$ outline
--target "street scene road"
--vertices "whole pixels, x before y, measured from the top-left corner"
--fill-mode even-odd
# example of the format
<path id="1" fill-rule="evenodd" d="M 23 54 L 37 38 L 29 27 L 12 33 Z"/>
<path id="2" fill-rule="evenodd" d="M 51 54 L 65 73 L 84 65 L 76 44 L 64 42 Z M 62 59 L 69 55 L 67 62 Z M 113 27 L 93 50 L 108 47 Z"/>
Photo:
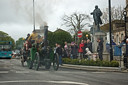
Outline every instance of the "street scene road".
<path id="1" fill-rule="evenodd" d="M 0 85 L 128 85 L 128 0 L 0 0 L 0 54 Z"/>
<path id="2" fill-rule="evenodd" d="M 128 83 L 128 73 L 112 72 L 103 72 L 85 71 L 77 70 L 61 68 L 60 67 L 58 71 L 54 71 L 51 67 L 50 70 L 45 70 L 44 67 L 40 67 L 39 71 L 37 71 L 29 69 L 28 68 L 27 66 L 23 67 L 22 67 L 19 59 L 10 59 L 12 60 L 1 59 L 0 62 L 0 85 L 127 85 Z"/>

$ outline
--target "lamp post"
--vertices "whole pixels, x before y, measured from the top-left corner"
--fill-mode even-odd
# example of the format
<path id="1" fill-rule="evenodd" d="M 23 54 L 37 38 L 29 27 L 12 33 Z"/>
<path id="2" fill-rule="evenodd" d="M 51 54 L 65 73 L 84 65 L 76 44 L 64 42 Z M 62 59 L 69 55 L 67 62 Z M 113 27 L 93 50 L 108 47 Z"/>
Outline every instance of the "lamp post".
<path id="1" fill-rule="evenodd" d="M 35 31 L 35 9 L 34 0 L 33 1 L 33 28 Z"/>
<path id="2" fill-rule="evenodd" d="M 126 19 L 127 14 L 126 10 L 123 12 L 125 24 L 125 38 L 127 38 L 127 34 L 126 23 L 127 22 Z"/>
<path id="3" fill-rule="evenodd" d="M 126 51 L 127 51 L 127 41 L 126 43 L 127 35 L 127 30 L 126 26 L 127 18 L 126 20 L 127 12 L 128 11 L 124 10 L 123 15 L 124 15 L 125 27 L 125 37 L 126 47 Z M 125 54 L 124 59 L 124 64 L 126 68 L 128 67 L 127 62 L 127 54 Z M 127 53 L 127 52 L 126 52 L 126 53 Z"/>
<path id="4" fill-rule="evenodd" d="M 109 26 L 110 38 L 110 61 L 114 60 L 113 59 L 113 55 L 112 42 L 112 36 L 111 32 L 112 34 L 111 29 L 111 0 L 109 0 Z"/>

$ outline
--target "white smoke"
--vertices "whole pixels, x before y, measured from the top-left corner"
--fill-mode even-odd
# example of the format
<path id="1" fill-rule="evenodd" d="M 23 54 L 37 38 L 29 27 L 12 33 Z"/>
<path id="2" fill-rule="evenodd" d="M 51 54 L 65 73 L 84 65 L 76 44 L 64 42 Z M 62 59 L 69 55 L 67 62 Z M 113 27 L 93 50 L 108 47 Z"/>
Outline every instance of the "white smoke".
<path id="1" fill-rule="evenodd" d="M 47 25 L 47 22 L 49 18 L 48 17 L 55 12 L 55 8 L 54 10 L 55 5 L 57 5 L 59 1 L 60 0 L 34 0 L 35 10 L 35 21 L 36 25 Z M 18 13 L 19 14 L 22 12 L 20 11 L 25 12 L 23 14 L 25 15 L 23 15 L 27 20 L 28 22 L 32 23 L 33 21 L 33 0 L 13 0 L 14 6 L 14 7 L 18 8 L 16 10 Z"/>

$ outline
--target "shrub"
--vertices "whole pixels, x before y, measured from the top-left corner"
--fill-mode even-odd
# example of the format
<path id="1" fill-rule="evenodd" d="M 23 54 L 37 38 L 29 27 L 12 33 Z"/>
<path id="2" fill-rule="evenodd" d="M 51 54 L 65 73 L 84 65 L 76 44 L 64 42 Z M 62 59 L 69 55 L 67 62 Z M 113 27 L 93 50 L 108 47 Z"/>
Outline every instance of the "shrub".
<path id="1" fill-rule="evenodd" d="M 110 61 L 106 61 L 96 60 L 98 61 L 89 60 L 81 59 L 83 60 L 77 59 L 63 58 L 62 61 L 63 59 L 63 63 L 67 64 L 80 65 L 93 66 L 99 66 L 112 67 L 118 67 L 119 65 L 120 64 L 116 61 L 114 61 L 108 62 Z"/>
<path id="2" fill-rule="evenodd" d="M 110 65 L 113 67 L 118 67 L 119 65 L 119 63 L 118 62 L 113 60 L 114 61 L 111 61 Z"/>

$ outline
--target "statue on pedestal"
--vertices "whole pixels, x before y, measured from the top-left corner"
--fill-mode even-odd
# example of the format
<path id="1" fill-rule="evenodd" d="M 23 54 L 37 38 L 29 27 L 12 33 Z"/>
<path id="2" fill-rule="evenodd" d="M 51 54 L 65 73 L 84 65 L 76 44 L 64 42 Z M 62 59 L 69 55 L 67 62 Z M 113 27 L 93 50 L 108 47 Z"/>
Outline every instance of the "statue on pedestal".
<path id="1" fill-rule="evenodd" d="M 94 22 L 97 27 L 97 31 L 100 31 L 100 28 L 99 24 L 102 24 L 102 21 L 100 17 L 102 16 L 102 12 L 101 11 L 98 7 L 96 4 L 94 11 L 90 14 L 93 15 Z"/>

